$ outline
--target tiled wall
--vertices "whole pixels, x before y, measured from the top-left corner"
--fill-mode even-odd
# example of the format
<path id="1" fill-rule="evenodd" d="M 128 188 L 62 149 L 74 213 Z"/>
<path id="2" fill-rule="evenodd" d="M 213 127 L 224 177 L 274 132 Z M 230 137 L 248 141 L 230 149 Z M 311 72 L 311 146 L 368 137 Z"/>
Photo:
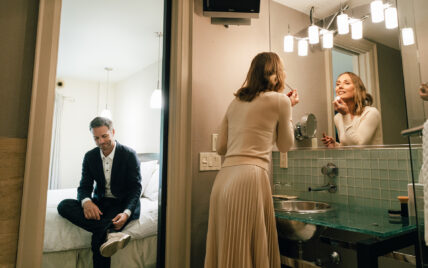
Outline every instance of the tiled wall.
<path id="1" fill-rule="evenodd" d="M 279 168 L 280 152 L 273 152 L 273 168 L 274 194 L 297 195 L 300 199 L 372 206 L 392 209 L 399 209 L 400 205 L 397 199 L 399 195 L 407 195 L 407 185 L 412 182 L 412 170 L 411 166 L 409 148 L 402 147 L 400 148 L 382 148 L 338 149 L 293 150 L 288 153 L 288 168 Z M 334 180 L 338 188 L 336 193 L 330 193 L 326 191 L 316 192 L 309 192 L 307 187 L 316 187 L 327 184 L 329 178 L 321 173 L 321 167 L 331 162 L 339 168 L 339 174 Z M 422 150 L 419 146 L 411 149 L 413 164 L 413 170 L 415 174 L 415 182 L 418 182 L 419 172 L 422 160 Z M 418 195 L 419 191 L 416 193 L 421 201 L 422 196 Z"/>

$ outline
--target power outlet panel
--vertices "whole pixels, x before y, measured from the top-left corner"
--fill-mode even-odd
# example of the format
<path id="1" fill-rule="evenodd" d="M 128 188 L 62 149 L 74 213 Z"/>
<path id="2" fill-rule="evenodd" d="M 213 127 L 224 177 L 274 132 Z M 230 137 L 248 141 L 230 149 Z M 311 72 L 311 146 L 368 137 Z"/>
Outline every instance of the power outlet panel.
<path id="1" fill-rule="evenodd" d="M 288 168 L 288 157 L 287 153 L 280 153 L 280 168 Z"/>
<path id="2" fill-rule="evenodd" d="M 200 152 L 200 164 L 199 162 L 200 171 L 205 171 L 220 170 L 221 166 L 221 156 L 219 155 L 215 152 Z"/>
<path id="3" fill-rule="evenodd" d="M 216 147 L 218 136 L 218 134 L 214 133 L 212 135 L 212 151 L 215 152 L 216 152 Z"/>

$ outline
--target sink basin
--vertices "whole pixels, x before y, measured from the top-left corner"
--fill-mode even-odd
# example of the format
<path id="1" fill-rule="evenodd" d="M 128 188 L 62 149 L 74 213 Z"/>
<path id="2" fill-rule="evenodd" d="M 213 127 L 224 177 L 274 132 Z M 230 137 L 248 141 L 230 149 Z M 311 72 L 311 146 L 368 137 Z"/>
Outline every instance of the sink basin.
<path id="1" fill-rule="evenodd" d="M 309 201 L 301 201 L 291 200 L 293 201 L 285 200 L 275 200 L 274 203 L 274 209 L 278 211 L 291 212 L 304 214 L 313 213 L 323 213 L 330 210 L 331 206 L 328 204 L 323 202 Z"/>
<path id="2" fill-rule="evenodd" d="M 326 228 L 324 227 L 315 225 L 302 222 L 295 220 L 291 220 L 280 218 L 276 218 L 277 228 L 278 233 L 281 238 L 298 241 L 306 241 L 314 237 L 318 237 L 321 232 Z M 274 200 L 274 210 L 281 211 L 289 213 L 298 213 L 302 214 L 317 213 L 323 213 L 330 210 L 332 208 L 329 204 L 322 202 L 311 201 L 281 200 Z"/>

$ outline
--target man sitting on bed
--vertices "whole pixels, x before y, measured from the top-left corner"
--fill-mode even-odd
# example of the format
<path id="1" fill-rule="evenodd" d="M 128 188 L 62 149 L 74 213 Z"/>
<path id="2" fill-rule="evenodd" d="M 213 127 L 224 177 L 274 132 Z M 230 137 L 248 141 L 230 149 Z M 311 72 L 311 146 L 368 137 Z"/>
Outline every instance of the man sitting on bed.
<path id="1" fill-rule="evenodd" d="M 130 240 L 130 235 L 119 232 L 129 221 L 139 218 L 141 189 L 140 163 L 134 150 L 121 144 L 114 139 L 115 132 L 111 120 L 101 117 L 97 117 L 90 122 L 90 129 L 97 147 L 86 153 L 83 160 L 81 181 L 77 191 L 77 199 L 65 199 L 58 206 L 59 214 L 78 226 L 92 233 L 92 241 L 91 246 L 93 254 L 93 263 L 95 268 L 102 267 L 110 267 L 110 258 L 117 250 L 126 246 Z"/>

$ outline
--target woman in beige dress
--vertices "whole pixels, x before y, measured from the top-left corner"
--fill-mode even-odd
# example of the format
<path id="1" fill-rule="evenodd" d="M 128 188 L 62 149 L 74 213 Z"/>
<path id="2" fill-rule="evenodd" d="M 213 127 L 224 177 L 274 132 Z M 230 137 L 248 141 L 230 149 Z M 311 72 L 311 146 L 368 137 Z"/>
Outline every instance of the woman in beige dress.
<path id="1" fill-rule="evenodd" d="M 369 106 L 374 102 L 371 95 L 366 92 L 366 89 L 360 77 L 351 72 L 345 72 L 338 76 L 336 83 L 336 98 L 333 103 L 334 109 L 338 112 L 334 118 L 335 125 L 338 132 L 340 143 L 336 142 L 334 138 L 324 135 L 322 140 L 325 145 L 330 148 L 345 145 L 378 145 L 383 143 L 380 125 L 381 125 L 381 117 L 379 111 L 374 107 Z"/>
<path id="2" fill-rule="evenodd" d="M 293 144 L 294 139 L 291 118 L 291 109 L 298 101 L 297 91 L 291 91 L 288 95 L 283 94 L 285 75 L 282 61 L 276 53 L 266 52 L 257 55 L 252 62 L 244 84 L 235 94 L 236 98 L 230 104 L 222 123 L 218 139 L 217 148 L 218 153 L 225 156 L 224 163 L 215 180 L 211 194 L 205 264 L 205 268 L 275 267 L 280 268 L 280 258 L 270 182 L 268 173 L 272 149 L 275 143 L 281 152 L 286 152 Z"/>

